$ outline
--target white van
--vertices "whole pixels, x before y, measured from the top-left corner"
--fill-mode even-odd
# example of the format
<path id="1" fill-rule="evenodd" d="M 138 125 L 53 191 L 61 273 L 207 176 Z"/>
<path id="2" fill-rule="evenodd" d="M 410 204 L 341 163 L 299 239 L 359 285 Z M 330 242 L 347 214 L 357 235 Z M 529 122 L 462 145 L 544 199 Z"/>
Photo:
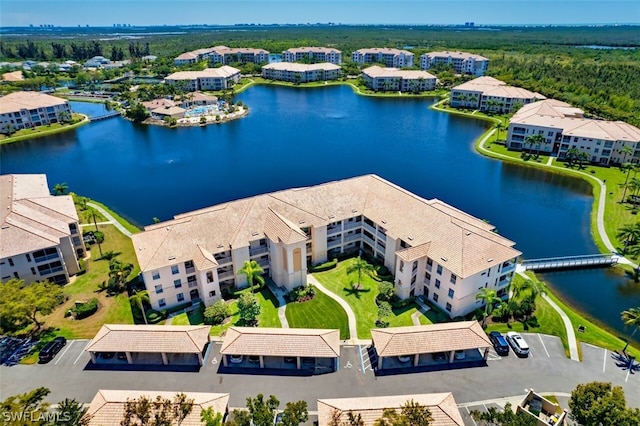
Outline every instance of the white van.
<path id="1" fill-rule="evenodd" d="M 525 340 L 516 332 L 507 332 L 507 340 L 515 353 L 520 356 L 526 357 L 529 353 L 529 347 Z"/>

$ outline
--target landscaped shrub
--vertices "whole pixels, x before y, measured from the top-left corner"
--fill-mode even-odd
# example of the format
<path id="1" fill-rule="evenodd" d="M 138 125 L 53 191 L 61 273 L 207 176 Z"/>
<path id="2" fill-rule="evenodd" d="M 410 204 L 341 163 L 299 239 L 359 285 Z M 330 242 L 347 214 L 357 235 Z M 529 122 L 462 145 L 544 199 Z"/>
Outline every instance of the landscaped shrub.
<path id="1" fill-rule="evenodd" d="M 388 268 L 385 266 L 383 265 L 379 267 L 376 272 L 380 276 L 388 275 L 389 273 Z"/>
<path id="2" fill-rule="evenodd" d="M 390 302 L 394 296 L 394 286 L 391 282 L 383 281 L 378 284 L 378 289 L 379 293 L 377 297 L 377 300 L 386 302 Z"/>
<path id="3" fill-rule="evenodd" d="M 170 314 L 184 310 L 186 308 L 191 306 L 193 304 L 190 302 L 184 302 L 184 303 L 177 305 L 166 310 L 168 315 L 169 314 Z"/>
<path id="4" fill-rule="evenodd" d="M 310 300 L 314 298 L 316 292 L 315 287 L 311 284 L 305 286 L 299 286 L 293 289 L 287 296 L 288 300 L 292 302 L 302 302 Z"/>
<path id="5" fill-rule="evenodd" d="M 96 312 L 98 308 L 98 301 L 96 298 L 92 298 L 88 303 L 78 304 L 72 309 L 76 319 L 82 319 L 90 316 Z"/>
<path id="6" fill-rule="evenodd" d="M 147 322 L 150 324 L 154 324 L 159 322 L 165 318 L 165 315 L 162 313 L 152 309 L 149 309 L 146 313 Z"/>
<path id="7" fill-rule="evenodd" d="M 394 295 L 389 302 L 394 309 L 396 309 L 403 308 L 412 304 L 415 302 L 415 298 L 416 297 L 412 296 L 406 299 L 400 299 L 398 296 Z"/>
<path id="8" fill-rule="evenodd" d="M 337 258 L 332 259 L 332 260 L 309 268 L 309 272 L 321 272 L 333 269 L 337 266 L 338 260 Z"/>
<path id="9" fill-rule="evenodd" d="M 230 311 L 229 307 L 226 302 L 221 300 L 208 307 L 204 311 L 204 323 L 210 325 L 215 325 L 222 324 L 226 318 L 230 315 Z"/>

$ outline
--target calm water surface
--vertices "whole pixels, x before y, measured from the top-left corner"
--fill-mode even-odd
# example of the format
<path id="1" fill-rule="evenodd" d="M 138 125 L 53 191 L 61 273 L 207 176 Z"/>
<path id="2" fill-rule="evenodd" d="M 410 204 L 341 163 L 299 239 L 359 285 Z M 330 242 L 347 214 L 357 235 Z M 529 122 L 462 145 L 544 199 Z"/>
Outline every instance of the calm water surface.
<path id="1" fill-rule="evenodd" d="M 47 173 L 50 186 L 65 181 L 73 191 L 100 200 L 138 225 L 151 224 L 153 216 L 168 220 L 175 214 L 230 200 L 285 188 L 310 185 L 367 173 L 375 173 L 426 198 L 439 198 L 495 225 L 501 234 L 517 242 L 517 248 L 530 258 L 598 252 L 589 235 L 589 217 L 592 200 L 590 186 L 580 180 L 506 164 L 477 155 L 471 142 L 485 130 L 485 123 L 428 110 L 432 101 L 413 99 L 381 99 L 356 96 L 347 86 L 302 90 L 290 88 L 254 87 L 237 97 L 251 108 L 246 118 L 221 125 L 174 129 L 137 125 L 118 118 L 93 123 L 63 134 L 0 147 L 2 173 Z M 640 287 L 605 269 L 545 274 L 546 278 L 563 297 L 616 330 L 623 332 L 619 317 L 620 310 L 640 305 Z M 96 115 L 105 109 L 101 104 L 72 103 L 76 110 Z"/>

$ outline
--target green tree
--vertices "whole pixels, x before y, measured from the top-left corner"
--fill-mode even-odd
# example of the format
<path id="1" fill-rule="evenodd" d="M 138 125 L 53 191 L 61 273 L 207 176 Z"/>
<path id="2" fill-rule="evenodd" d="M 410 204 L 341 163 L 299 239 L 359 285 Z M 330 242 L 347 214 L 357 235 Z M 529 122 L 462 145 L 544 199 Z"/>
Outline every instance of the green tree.
<path id="1" fill-rule="evenodd" d="M 545 137 L 541 134 L 533 134 L 535 135 L 530 135 L 525 138 L 525 141 L 529 143 L 530 145 L 536 149 L 534 157 L 537 159 L 539 158 L 539 152 L 541 144 L 545 143 L 546 141 Z"/>
<path id="2" fill-rule="evenodd" d="M 478 410 L 472 410 L 470 414 L 479 426 L 535 426 L 538 424 L 538 420 L 534 417 L 522 412 L 516 414 L 512 408 L 511 403 L 506 403 L 503 411 L 499 411 L 496 407 L 489 407 L 487 411 L 483 412 L 479 412 Z"/>
<path id="3" fill-rule="evenodd" d="M 624 183 L 620 185 L 623 189 L 623 194 L 622 198 L 620 202 L 623 203 L 625 202 L 627 189 L 631 189 L 630 188 L 628 184 L 630 173 L 631 171 L 635 169 L 635 165 L 632 163 L 623 163 L 620 167 L 622 171 L 626 171 L 626 174 Z M 627 148 L 627 146 L 624 147 Z"/>
<path id="4" fill-rule="evenodd" d="M 484 307 L 485 307 L 482 325 L 484 327 L 486 323 L 486 318 L 492 313 L 494 303 L 502 300 L 497 296 L 496 291 L 492 289 L 484 288 L 476 295 L 476 300 L 482 300 L 484 303 Z"/>
<path id="5" fill-rule="evenodd" d="M 99 231 L 96 218 L 97 214 L 97 210 L 90 206 L 86 205 L 86 201 L 85 203 L 85 207 L 82 212 L 83 217 L 88 221 L 93 221 L 95 228 L 96 231 Z"/>
<path id="6" fill-rule="evenodd" d="M 620 149 L 620 153 L 623 154 L 622 164 L 625 164 L 629 155 L 633 155 L 634 151 L 633 147 L 630 145 L 626 145 L 626 144 Z"/>
<path id="7" fill-rule="evenodd" d="M 282 426 L 297 426 L 308 421 L 308 407 L 306 401 L 303 400 L 295 402 L 289 402 L 287 403 L 283 412 L 282 421 Z"/>
<path id="8" fill-rule="evenodd" d="M 128 276 L 130 275 L 133 269 L 133 264 L 123 262 L 117 259 L 112 259 L 109 264 L 109 291 L 112 293 L 119 293 L 125 290 Z"/>
<path id="9" fill-rule="evenodd" d="M 626 253 L 627 249 L 629 245 L 634 245 L 640 242 L 640 223 L 636 223 L 632 224 L 627 224 L 618 229 L 616 236 L 622 241 L 624 241 L 623 246 L 622 253 Z"/>
<path id="10" fill-rule="evenodd" d="M 626 327 L 633 327 L 633 331 L 631 335 L 632 336 L 637 332 L 640 327 L 640 307 L 636 307 L 634 308 L 630 308 L 621 312 L 621 318 L 624 323 Z"/>
<path id="11" fill-rule="evenodd" d="M 573 167 L 574 163 L 575 160 L 578 159 L 580 152 L 577 148 L 572 147 L 567 150 L 566 157 L 570 167 Z"/>
<path id="12" fill-rule="evenodd" d="M 64 195 L 67 191 L 69 187 L 68 186 L 66 183 L 58 183 L 54 185 L 53 189 L 54 195 L 58 196 L 59 195 Z"/>
<path id="13" fill-rule="evenodd" d="M 141 103 L 137 103 L 128 109 L 127 108 L 125 115 L 129 118 L 135 123 L 141 123 L 149 117 L 149 115 L 145 107 Z"/>
<path id="14" fill-rule="evenodd" d="M 246 276 L 247 285 L 251 287 L 253 292 L 253 287 L 256 282 L 260 288 L 262 286 L 265 284 L 265 279 L 260 275 L 265 272 L 255 260 L 251 260 L 249 261 L 244 261 L 243 267 L 238 270 L 238 273 L 243 274 Z"/>
<path id="15" fill-rule="evenodd" d="M 46 282 L 38 282 L 27 285 L 25 285 L 23 280 L 12 279 L 4 283 L 0 283 L 0 320 L 1 332 L 16 331 L 21 329 L 30 323 L 35 326 L 35 334 L 39 331 L 42 325 L 38 317 L 49 315 L 64 299 L 62 288 L 60 286 Z"/>
<path id="16" fill-rule="evenodd" d="M 170 426 L 174 424 L 178 425 L 190 414 L 193 409 L 193 399 L 188 399 L 184 393 L 177 393 L 173 399 L 162 398 L 159 394 L 154 400 L 144 395 L 133 399 L 129 399 L 125 402 L 123 419 L 120 423 L 121 426 L 132 426 L 136 425 L 153 426 Z"/>
<path id="17" fill-rule="evenodd" d="M 583 425 L 617 425 L 617 418 L 622 412 L 626 410 L 626 401 L 623 389 L 618 386 L 613 387 L 611 383 L 599 382 L 590 382 L 592 383 L 580 384 L 572 391 L 570 399 L 568 403 L 571 411 L 571 416 L 574 420 Z"/>
<path id="18" fill-rule="evenodd" d="M 261 309 L 257 299 L 253 293 L 244 292 L 239 298 L 237 305 L 239 316 L 245 326 L 246 325 L 251 326 L 256 325 L 258 316 Z"/>
<path id="19" fill-rule="evenodd" d="M 50 393 L 49 389 L 44 387 L 40 387 L 31 391 L 9 397 L 0 403 L 0 412 L 3 415 L 9 415 L 12 420 L 4 423 L 11 426 L 33 426 L 46 425 L 47 423 L 44 419 L 44 414 L 46 414 L 50 406 L 48 403 L 44 402 L 44 398 Z M 43 420 L 38 419 L 43 418 Z"/>
<path id="20" fill-rule="evenodd" d="M 281 402 L 273 395 L 269 395 L 269 399 L 265 400 L 263 394 L 259 394 L 254 398 L 248 397 L 246 400 L 246 405 L 251 417 L 254 426 L 272 426 L 276 410 Z"/>
<path id="21" fill-rule="evenodd" d="M 357 284 L 355 287 L 359 288 L 361 284 L 361 279 L 362 273 L 372 276 L 375 272 L 375 268 L 370 264 L 366 261 L 360 257 L 357 257 L 352 264 L 347 267 L 346 273 L 349 275 L 356 273 L 357 275 Z"/>
<path id="22" fill-rule="evenodd" d="M 88 425 L 90 418 L 85 415 L 88 409 L 88 408 L 74 399 L 66 398 L 57 405 L 56 412 L 59 414 L 55 423 L 56 426 L 81 426 Z"/>
<path id="23" fill-rule="evenodd" d="M 507 128 L 504 123 L 500 120 L 494 124 L 493 128 L 497 130 L 497 139 L 495 140 L 500 140 L 500 133 Z"/>
<path id="24" fill-rule="evenodd" d="M 201 412 L 201 421 L 204 426 L 223 426 L 223 417 L 222 413 L 214 411 L 212 407 L 205 408 Z"/>
<path id="25" fill-rule="evenodd" d="M 133 293 L 129 298 L 130 304 L 132 307 L 135 306 L 138 308 L 141 313 L 144 320 L 145 324 L 148 324 L 144 307 L 144 303 L 150 303 L 149 293 L 146 289 L 142 291 L 138 291 Z"/>
<path id="26" fill-rule="evenodd" d="M 210 325 L 215 325 L 222 324 L 226 318 L 230 315 L 230 309 L 228 304 L 224 300 L 220 300 L 205 309 L 204 314 L 204 323 Z"/>

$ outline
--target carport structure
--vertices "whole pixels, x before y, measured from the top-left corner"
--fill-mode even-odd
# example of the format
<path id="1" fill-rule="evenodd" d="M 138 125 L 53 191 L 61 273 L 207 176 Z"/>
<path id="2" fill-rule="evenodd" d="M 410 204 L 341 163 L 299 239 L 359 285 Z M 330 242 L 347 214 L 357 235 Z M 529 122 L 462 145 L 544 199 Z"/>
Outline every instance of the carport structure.
<path id="1" fill-rule="evenodd" d="M 385 409 L 394 409 L 399 412 L 406 403 L 413 401 L 429 409 L 433 417 L 433 422 L 429 425 L 438 426 L 463 426 L 464 424 L 453 395 L 449 393 L 443 393 L 383 396 L 375 397 L 349 398 L 325 399 L 318 400 L 318 426 L 328 426 L 337 416 L 340 424 L 348 424 L 348 414 L 351 413 L 356 416 L 360 415 L 364 426 L 373 426 L 377 420 L 381 418 Z"/>
<path id="2" fill-rule="evenodd" d="M 385 368 L 403 368 L 402 362 L 396 362 L 401 358 L 413 357 L 413 367 L 423 366 L 431 364 L 428 354 L 444 353 L 449 363 L 454 363 L 455 351 L 468 351 L 476 349 L 483 353 L 476 352 L 475 357 L 473 353 L 465 353 L 465 360 L 487 360 L 491 343 L 478 321 L 467 321 L 419 326 L 397 327 L 371 330 L 373 344 L 378 356 L 378 370 Z"/>
<path id="3" fill-rule="evenodd" d="M 339 368 L 340 345 L 340 333 L 338 329 L 268 328 L 230 327 L 226 333 L 220 351 L 225 368 L 234 365 L 243 366 L 229 361 L 232 356 L 242 356 L 259 357 L 259 368 L 283 368 L 287 364 L 291 364 L 291 369 L 295 368 L 299 370 L 305 367 L 317 370 L 335 371 Z"/>
<path id="4" fill-rule="evenodd" d="M 126 354 L 127 363 L 132 364 L 137 360 L 148 364 L 159 363 L 153 361 L 153 355 L 160 355 L 163 365 L 170 364 L 169 357 L 175 358 L 172 363 L 178 364 L 191 358 L 195 361 L 196 356 L 200 366 L 204 363 L 203 355 L 205 347 L 210 341 L 210 332 L 211 326 L 174 326 L 152 325 L 105 324 L 84 350 L 90 353 L 92 363 L 98 363 L 98 353 L 111 352 L 122 352 Z"/>

